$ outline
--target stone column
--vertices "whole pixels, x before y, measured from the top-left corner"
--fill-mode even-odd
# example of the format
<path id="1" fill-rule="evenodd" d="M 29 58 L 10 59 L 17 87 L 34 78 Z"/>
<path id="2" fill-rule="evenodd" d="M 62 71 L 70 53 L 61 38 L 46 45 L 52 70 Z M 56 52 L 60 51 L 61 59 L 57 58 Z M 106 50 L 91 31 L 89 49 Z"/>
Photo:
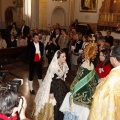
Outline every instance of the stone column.
<path id="1" fill-rule="evenodd" d="M 73 20 L 74 22 L 74 14 L 75 4 L 75 0 L 69 0 L 69 26 Z"/>
<path id="2" fill-rule="evenodd" d="M 47 27 L 47 5 L 48 1 L 46 0 L 39 0 L 39 28 L 42 29 L 46 29 Z"/>

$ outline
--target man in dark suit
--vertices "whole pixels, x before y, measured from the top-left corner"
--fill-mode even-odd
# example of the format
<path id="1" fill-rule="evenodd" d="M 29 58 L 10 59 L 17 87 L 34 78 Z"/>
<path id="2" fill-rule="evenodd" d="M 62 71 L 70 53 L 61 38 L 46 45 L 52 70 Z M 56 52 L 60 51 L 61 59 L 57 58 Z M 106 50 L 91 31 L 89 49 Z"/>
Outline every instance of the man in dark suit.
<path id="1" fill-rule="evenodd" d="M 39 85 L 39 87 L 42 82 L 42 65 L 43 51 L 43 46 L 44 48 L 43 43 L 39 42 L 39 35 L 36 33 L 34 33 L 33 36 L 33 41 L 29 43 L 28 48 L 29 62 L 29 82 L 30 92 L 31 94 L 35 94 L 35 91 L 33 89 L 33 80 L 35 68 L 36 68 L 37 72 L 38 79 Z"/>
<path id="2" fill-rule="evenodd" d="M 29 33 L 30 28 L 26 25 L 25 24 L 25 20 L 23 20 L 22 23 L 21 32 L 23 37 L 26 38 Z"/>
<path id="3" fill-rule="evenodd" d="M 60 46 L 58 44 L 59 39 L 61 34 L 60 35 L 60 31 L 57 27 L 55 30 L 55 33 L 54 38 L 56 38 L 57 50 L 61 49 L 60 48 Z"/>
<path id="4" fill-rule="evenodd" d="M 111 35 L 111 31 L 109 30 L 107 30 L 106 33 L 107 35 L 105 37 L 105 42 L 109 43 L 112 48 L 114 40 L 114 39 Z"/>
<path id="5" fill-rule="evenodd" d="M 50 25 L 50 31 L 49 32 L 50 36 L 50 40 L 52 40 L 52 39 L 55 35 L 54 25 Z"/>

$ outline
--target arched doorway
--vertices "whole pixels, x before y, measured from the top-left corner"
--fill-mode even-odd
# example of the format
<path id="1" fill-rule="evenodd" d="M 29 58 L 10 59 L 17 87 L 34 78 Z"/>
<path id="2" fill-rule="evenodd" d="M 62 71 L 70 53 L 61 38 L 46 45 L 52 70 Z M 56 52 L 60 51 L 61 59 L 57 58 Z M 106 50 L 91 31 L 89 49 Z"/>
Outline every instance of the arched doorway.
<path id="1" fill-rule="evenodd" d="M 8 7 L 5 12 L 5 18 L 6 26 L 7 26 L 11 23 L 13 22 L 15 15 L 15 11 L 17 10 L 13 7 Z"/>
<path id="2" fill-rule="evenodd" d="M 52 13 L 51 22 L 54 26 L 57 22 L 58 24 L 59 22 L 60 26 L 65 26 L 66 24 L 65 20 L 66 20 L 65 16 L 65 12 L 63 8 L 61 7 L 56 7 L 53 11 Z"/>

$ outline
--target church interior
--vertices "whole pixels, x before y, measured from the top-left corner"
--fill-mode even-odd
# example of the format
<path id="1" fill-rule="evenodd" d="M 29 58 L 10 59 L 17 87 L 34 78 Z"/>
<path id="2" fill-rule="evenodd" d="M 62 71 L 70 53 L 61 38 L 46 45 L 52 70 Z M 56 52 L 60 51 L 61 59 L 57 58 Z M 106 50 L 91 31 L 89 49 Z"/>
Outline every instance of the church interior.
<path id="1" fill-rule="evenodd" d="M 31 119 L 32 109 L 34 102 L 35 95 L 30 93 L 29 84 L 28 82 L 29 78 L 29 71 L 28 44 L 33 40 L 32 35 L 35 33 L 39 35 L 39 41 L 42 42 L 45 48 L 44 49 L 42 65 L 42 78 L 44 79 L 47 69 L 49 65 L 49 59 L 46 63 L 47 50 L 46 46 L 48 41 L 53 39 L 51 31 L 56 29 L 56 41 L 57 39 L 57 29 L 59 33 L 64 35 L 63 30 L 68 37 L 69 35 L 70 44 L 72 45 L 67 46 L 67 50 L 68 55 L 66 55 L 66 60 L 69 67 L 69 71 L 65 82 L 69 90 L 71 84 L 75 77 L 78 66 L 73 62 L 74 67 L 72 68 L 75 70 L 72 70 L 71 61 L 71 57 L 70 55 L 72 50 L 70 49 L 75 47 L 71 41 L 77 36 L 75 36 L 77 33 L 81 40 L 86 39 L 87 42 L 89 42 L 91 37 L 93 43 L 94 42 L 97 41 L 99 48 L 104 46 L 110 49 L 112 47 L 120 44 L 120 0 L 0 0 L 0 74 L 0 78 L 2 82 L 9 82 L 15 78 L 23 79 L 23 84 L 18 86 L 18 93 L 22 94 L 26 98 L 27 102 L 27 106 L 26 113 L 27 118 Z M 37 75 L 35 72 L 34 77 L 33 87 L 36 93 L 39 87 L 39 84 L 37 80 Z M 112 36 L 112 43 L 106 40 L 104 41 L 102 37 L 109 35 Z M 84 48 L 78 48 L 80 54 L 80 50 L 86 49 Z M 26 31 L 22 30 L 25 28 L 24 25 L 26 26 Z M 16 42 L 13 43 L 14 39 Z M 4 75 L 1 73 L 5 73 Z"/>

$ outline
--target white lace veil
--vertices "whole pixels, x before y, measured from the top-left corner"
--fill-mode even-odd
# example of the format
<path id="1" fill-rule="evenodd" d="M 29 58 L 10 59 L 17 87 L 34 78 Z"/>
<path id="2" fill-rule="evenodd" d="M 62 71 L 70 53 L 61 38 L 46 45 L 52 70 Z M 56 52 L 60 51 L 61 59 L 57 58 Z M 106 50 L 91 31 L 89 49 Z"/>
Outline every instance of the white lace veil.
<path id="1" fill-rule="evenodd" d="M 44 107 L 45 103 L 48 103 L 50 91 L 51 82 L 53 77 L 54 77 L 54 74 L 57 68 L 59 67 L 58 62 L 57 56 L 59 55 L 57 55 L 59 50 L 55 53 L 55 54 L 49 66 L 45 77 L 40 88 L 39 88 L 35 98 L 35 103 L 36 105 L 35 114 L 33 115 L 37 116 L 40 112 L 43 107 Z M 66 68 L 64 78 L 65 80 L 66 76 L 66 75 L 68 71 L 68 67 L 66 63 L 65 65 L 65 70 Z"/>

